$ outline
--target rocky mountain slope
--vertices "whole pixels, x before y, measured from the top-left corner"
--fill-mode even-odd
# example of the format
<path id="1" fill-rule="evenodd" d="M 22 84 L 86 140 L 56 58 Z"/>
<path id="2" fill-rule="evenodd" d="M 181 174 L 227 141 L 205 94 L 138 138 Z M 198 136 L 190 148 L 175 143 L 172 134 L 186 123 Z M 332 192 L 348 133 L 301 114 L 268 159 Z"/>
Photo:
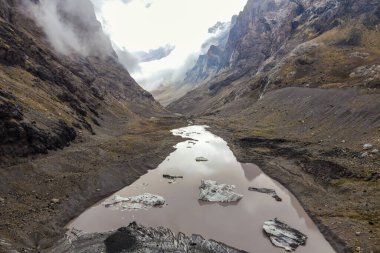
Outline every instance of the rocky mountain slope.
<path id="1" fill-rule="evenodd" d="M 156 167 L 172 149 L 174 139 L 168 130 L 179 124 L 153 98 L 151 94 L 142 89 L 131 77 L 119 62 L 109 40 L 96 19 L 93 6 L 89 0 L 78 1 L 74 0 L 57 1 L 53 0 L 0 0 L 0 225 L 0 252 L 39 252 L 64 234 L 64 226 L 73 218 L 97 201 L 130 183 L 148 170 Z"/>
<path id="2" fill-rule="evenodd" d="M 127 112 L 132 117 L 137 114 L 147 116 L 163 112 L 162 108 L 156 103 L 151 95 L 138 86 L 128 73 L 118 62 L 110 42 L 101 31 L 101 27 L 93 12 L 90 20 L 85 22 L 80 20 L 80 13 L 66 13 L 62 7 L 62 16 L 74 23 L 78 32 L 82 34 L 85 39 L 99 42 L 90 44 L 86 40 L 88 57 L 79 54 L 63 55 L 53 51 L 43 32 L 29 16 L 21 2 L 17 1 L 1 1 L 0 38 L 0 100 L 1 134 L 0 153 L 2 162 L 6 157 L 21 156 L 36 153 L 45 153 L 50 149 L 62 148 L 74 140 L 79 132 L 95 134 L 96 128 L 102 126 L 107 117 L 116 117 Z M 99 48 L 109 46 L 108 53 Z"/>
<path id="3" fill-rule="evenodd" d="M 236 25 L 231 29 L 226 47 L 212 49 L 212 59 L 218 59 L 209 75 L 208 68 L 204 69 L 205 76 L 199 86 L 168 106 L 171 111 L 194 117 L 200 123 L 212 125 L 215 131 L 229 141 L 234 152 L 240 161 L 258 163 L 266 173 L 288 187 L 296 196 L 338 252 L 379 252 L 380 224 L 379 218 L 380 196 L 379 182 L 380 168 L 378 151 L 380 144 L 379 134 L 380 126 L 380 2 L 369 0 L 263 0 L 249 0 L 244 10 L 237 18 Z M 364 144 L 371 144 L 372 148 L 366 149 Z"/>
<path id="4" fill-rule="evenodd" d="M 194 73 L 205 82 L 200 88 L 190 93 L 168 107 L 174 111 L 192 114 L 211 112 L 226 106 L 230 102 L 252 94 L 257 99 L 268 91 L 289 86 L 331 88 L 356 87 L 374 89 L 379 87 L 379 26 L 380 18 L 379 1 L 319 0 L 304 0 L 294 1 L 286 0 L 276 1 L 272 0 L 262 1 L 250 0 L 244 10 L 238 17 L 235 25 L 231 29 L 227 44 L 223 47 L 211 47 L 208 54 L 208 60 L 214 62 L 209 68 L 205 68 L 202 73 Z M 217 74 L 213 69 L 217 68 Z"/>

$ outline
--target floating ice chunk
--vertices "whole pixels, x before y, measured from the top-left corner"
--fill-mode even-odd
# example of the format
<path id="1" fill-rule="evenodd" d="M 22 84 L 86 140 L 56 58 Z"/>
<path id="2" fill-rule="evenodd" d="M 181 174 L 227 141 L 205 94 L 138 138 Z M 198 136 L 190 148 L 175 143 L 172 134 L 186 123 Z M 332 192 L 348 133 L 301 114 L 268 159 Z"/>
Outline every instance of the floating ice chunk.
<path id="1" fill-rule="evenodd" d="M 290 227 L 286 224 L 276 219 L 264 222 L 263 228 L 265 232 L 270 239 L 273 245 L 283 248 L 287 251 L 292 251 L 296 249 L 299 245 L 305 245 L 307 238 L 308 237 L 297 230 Z"/>
<path id="2" fill-rule="evenodd" d="M 249 187 L 248 190 L 251 191 L 255 191 L 261 193 L 267 194 L 271 196 L 277 201 L 282 201 L 282 200 L 277 194 L 275 190 L 271 189 L 263 188 L 259 188 Z"/>
<path id="3" fill-rule="evenodd" d="M 156 195 L 155 195 L 148 193 L 144 193 L 144 194 L 136 196 L 130 197 L 125 198 L 118 195 L 115 195 L 112 201 L 112 202 L 103 204 L 107 207 L 118 205 L 122 206 L 120 207 L 124 210 L 148 209 L 154 207 L 161 206 L 165 204 L 165 201 L 163 197 Z"/>
<path id="4" fill-rule="evenodd" d="M 199 200 L 214 202 L 235 202 L 240 200 L 243 196 L 232 191 L 235 187 L 234 185 L 220 184 L 215 181 L 209 180 L 202 180 L 201 183 L 200 189 Z"/>

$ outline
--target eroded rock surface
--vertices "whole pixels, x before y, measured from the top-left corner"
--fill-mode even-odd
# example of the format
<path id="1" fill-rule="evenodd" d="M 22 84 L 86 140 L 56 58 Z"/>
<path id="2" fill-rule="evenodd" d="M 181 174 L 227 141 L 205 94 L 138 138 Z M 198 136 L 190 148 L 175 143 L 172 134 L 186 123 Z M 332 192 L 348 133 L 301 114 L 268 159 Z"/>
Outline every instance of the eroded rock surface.
<path id="1" fill-rule="evenodd" d="M 82 253 L 93 252 L 124 253 L 135 253 L 172 252 L 183 253 L 187 252 L 200 253 L 234 253 L 245 252 L 213 240 L 205 240 L 202 236 L 198 235 L 187 236 L 182 233 L 176 235 L 170 230 L 162 227 L 154 228 L 147 228 L 132 222 L 128 227 L 121 228 L 114 232 L 104 233 L 85 234 L 77 233 L 72 233 L 63 241 L 57 246 L 48 251 L 58 253 Z"/>
<path id="2" fill-rule="evenodd" d="M 292 251 L 296 249 L 299 245 L 305 245 L 307 238 L 307 236 L 303 234 L 299 231 L 290 227 L 286 224 L 276 219 L 264 222 L 263 228 L 266 234 L 267 234 L 273 245 L 283 248 L 287 251 Z"/>
<path id="3" fill-rule="evenodd" d="M 235 202 L 240 200 L 243 196 L 232 191 L 235 187 L 234 185 L 220 184 L 215 181 L 209 180 L 202 180 L 201 182 L 199 200 L 207 201 L 212 202 Z"/>
<path id="4" fill-rule="evenodd" d="M 148 193 L 144 193 L 144 194 L 136 196 L 130 197 L 125 198 L 118 195 L 115 195 L 112 201 L 108 203 L 104 203 L 105 206 L 108 207 L 120 205 L 123 210 L 130 210 L 147 209 L 164 205 L 165 201 L 163 197 L 156 195 L 155 195 Z"/>

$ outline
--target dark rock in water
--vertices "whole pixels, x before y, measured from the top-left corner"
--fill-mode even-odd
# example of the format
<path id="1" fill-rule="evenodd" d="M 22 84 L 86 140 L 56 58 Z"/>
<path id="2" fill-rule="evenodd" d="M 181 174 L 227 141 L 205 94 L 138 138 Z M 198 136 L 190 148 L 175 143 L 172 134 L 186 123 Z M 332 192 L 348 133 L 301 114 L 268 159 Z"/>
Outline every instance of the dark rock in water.
<path id="1" fill-rule="evenodd" d="M 307 238 L 307 236 L 303 234 L 299 231 L 290 227 L 286 224 L 276 219 L 264 222 L 263 229 L 270 239 L 273 245 L 283 248 L 287 251 L 292 251 L 296 249 L 299 245 L 305 245 Z"/>
<path id="2" fill-rule="evenodd" d="M 163 178 L 169 179 L 173 179 L 171 180 L 179 178 L 181 179 L 184 177 L 182 176 L 174 176 L 166 174 L 165 175 L 164 173 Z"/>
<path id="3" fill-rule="evenodd" d="M 114 232 L 89 234 L 75 233 L 75 231 L 68 235 L 66 239 L 56 246 L 47 251 L 57 253 L 83 253 L 88 252 L 127 253 L 134 253 L 143 252 L 147 253 L 160 252 L 168 252 L 185 253 L 189 252 L 198 253 L 237 253 L 246 252 L 231 247 L 219 242 L 212 240 L 205 240 L 202 236 L 198 235 L 187 236 L 182 233 L 176 235 L 170 230 L 162 227 L 154 228 L 147 228 L 133 222 L 127 227 L 121 228 Z"/>
<path id="4" fill-rule="evenodd" d="M 271 196 L 277 201 L 282 201 L 282 200 L 277 194 L 275 190 L 271 189 L 263 188 L 259 188 L 249 187 L 248 190 L 250 191 L 254 191 L 267 194 Z"/>
<path id="5" fill-rule="evenodd" d="M 198 162 L 204 162 L 208 161 L 208 159 L 204 157 L 197 157 L 196 160 Z"/>
<path id="6" fill-rule="evenodd" d="M 133 249 L 137 243 L 136 237 L 131 233 L 130 229 L 126 228 L 120 228 L 119 230 L 109 236 L 104 242 L 105 246 L 106 246 L 107 252 L 121 252 Z"/>

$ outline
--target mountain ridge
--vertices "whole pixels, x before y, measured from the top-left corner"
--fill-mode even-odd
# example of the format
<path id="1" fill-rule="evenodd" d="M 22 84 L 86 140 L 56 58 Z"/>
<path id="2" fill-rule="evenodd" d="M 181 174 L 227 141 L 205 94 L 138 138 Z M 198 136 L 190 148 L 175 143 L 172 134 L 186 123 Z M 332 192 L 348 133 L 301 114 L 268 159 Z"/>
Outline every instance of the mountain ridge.
<path id="1" fill-rule="evenodd" d="M 246 93 L 261 93 L 265 90 L 275 89 L 287 86 L 330 87 L 347 87 L 354 86 L 374 88 L 378 85 L 378 77 L 367 76 L 359 68 L 376 68 L 379 51 L 377 45 L 379 41 L 378 31 L 379 17 L 379 3 L 375 1 L 338 1 L 334 0 L 326 1 L 258 1 L 250 0 L 242 13 L 238 16 L 236 25 L 231 29 L 227 45 L 220 52 L 218 58 L 222 60 L 217 67 L 218 72 L 205 78 L 205 82 L 200 82 L 198 86 L 207 86 L 209 90 L 207 96 L 211 95 L 210 101 L 214 99 L 211 94 L 217 94 L 217 90 L 245 78 L 250 87 Z M 186 105 L 180 101 L 172 103 L 168 108 L 178 112 L 185 112 L 180 107 Z M 333 54 L 342 61 L 342 65 L 336 64 Z M 362 72 L 355 76 L 355 71 Z M 186 110 L 191 111 L 191 104 Z M 364 81 L 373 78 L 369 83 Z M 182 99 L 190 98 L 190 94 Z M 246 76 L 250 77 L 254 80 L 249 80 Z"/>
<path id="2" fill-rule="evenodd" d="M 64 17 L 77 24 L 76 29 L 85 35 L 83 38 L 90 38 L 98 42 L 90 44 L 86 57 L 76 53 L 65 56 L 54 51 L 42 30 L 32 19 L 26 11 L 22 1 L 11 1 L 11 5 L 3 1 L 1 8 L 3 14 L 1 19 L 0 60 L 2 64 L 1 100 L 4 105 L 1 109 L 5 121 L 2 125 L 2 146 L 1 151 L 2 157 L 10 155 L 26 155 L 30 153 L 45 153 L 48 149 L 62 148 L 75 139 L 78 131 L 92 134 L 96 132 L 95 128 L 103 124 L 103 117 L 112 117 L 108 110 L 121 111 L 127 108 L 129 115 L 144 115 L 164 114 L 165 112 L 153 98 L 151 94 L 140 87 L 118 61 L 115 53 L 108 38 L 102 33 L 100 23 L 96 20 L 93 8 L 90 20 L 83 21 L 72 13 L 69 17 L 67 12 L 62 12 Z M 105 44 L 108 49 L 106 55 L 98 55 L 99 50 Z M 9 150 L 9 144 L 14 147 Z M 25 91 L 29 93 L 27 98 Z M 87 1 L 91 7 L 91 2 Z M 92 22 L 92 26 L 87 25 Z"/>

